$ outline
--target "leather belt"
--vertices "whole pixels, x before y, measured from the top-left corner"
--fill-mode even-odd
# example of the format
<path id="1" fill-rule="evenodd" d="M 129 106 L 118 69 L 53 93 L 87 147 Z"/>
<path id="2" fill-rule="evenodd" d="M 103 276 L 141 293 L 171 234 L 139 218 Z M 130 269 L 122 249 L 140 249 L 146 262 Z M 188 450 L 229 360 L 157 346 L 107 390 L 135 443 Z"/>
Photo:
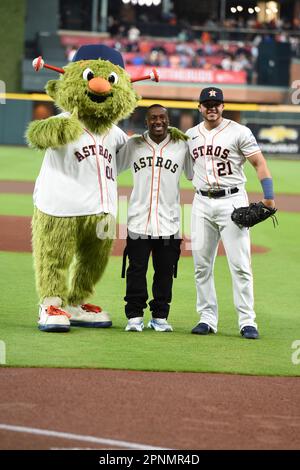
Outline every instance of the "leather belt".
<path id="1" fill-rule="evenodd" d="M 235 187 L 234 188 L 230 188 L 221 190 L 207 190 L 209 191 L 198 190 L 196 191 L 197 193 L 210 198 L 218 198 L 223 197 L 227 195 L 234 194 L 238 192 L 239 192 L 239 188 Z"/>

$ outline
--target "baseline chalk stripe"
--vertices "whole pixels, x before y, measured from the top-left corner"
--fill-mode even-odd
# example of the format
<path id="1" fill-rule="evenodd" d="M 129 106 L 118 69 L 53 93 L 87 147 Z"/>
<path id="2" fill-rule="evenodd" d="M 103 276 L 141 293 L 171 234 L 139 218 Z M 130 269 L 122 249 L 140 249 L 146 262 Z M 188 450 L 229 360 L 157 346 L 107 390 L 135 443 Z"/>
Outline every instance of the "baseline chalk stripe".
<path id="1" fill-rule="evenodd" d="M 151 446 L 139 443 L 136 443 L 118 440 L 100 438 L 92 436 L 81 435 L 77 434 L 54 431 L 35 428 L 2 424 L 0 422 L 0 430 L 24 433 L 57 438 L 63 439 L 74 440 L 112 446 L 114 447 L 118 447 L 137 450 L 171 450 L 166 448 Z"/>

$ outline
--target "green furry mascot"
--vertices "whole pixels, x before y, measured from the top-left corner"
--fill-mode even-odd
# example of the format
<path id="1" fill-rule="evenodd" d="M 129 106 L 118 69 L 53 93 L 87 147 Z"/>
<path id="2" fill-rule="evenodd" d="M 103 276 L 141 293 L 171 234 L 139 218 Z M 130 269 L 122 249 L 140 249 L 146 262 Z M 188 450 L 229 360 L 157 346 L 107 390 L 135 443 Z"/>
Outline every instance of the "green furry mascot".
<path id="1" fill-rule="evenodd" d="M 61 69 L 45 65 L 62 73 L 59 80 L 49 80 L 46 87 L 47 92 L 63 112 L 57 116 L 30 123 L 26 136 L 31 147 L 46 150 L 41 170 L 36 183 L 34 193 L 34 214 L 32 224 L 32 240 L 37 289 L 40 300 L 38 328 L 46 332 L 68 332 L 71 325 L 104 328 L 112 325 L 109 315 L 99 307 L 86 302 L 93 292 L 95 284 L 100 280 L 108 261 L 114 236 L 117 210 L 116 157 L 117 150 L 127 141 L 127 135 L 114 124 L 129 115 L 136 108 L 138 97 L 131 85 L 130 77 L 125 71 L 122 57 L 118 51 L 103 45 L 87 45 L 80 48 L 75 55 L 73 62 Z"/>

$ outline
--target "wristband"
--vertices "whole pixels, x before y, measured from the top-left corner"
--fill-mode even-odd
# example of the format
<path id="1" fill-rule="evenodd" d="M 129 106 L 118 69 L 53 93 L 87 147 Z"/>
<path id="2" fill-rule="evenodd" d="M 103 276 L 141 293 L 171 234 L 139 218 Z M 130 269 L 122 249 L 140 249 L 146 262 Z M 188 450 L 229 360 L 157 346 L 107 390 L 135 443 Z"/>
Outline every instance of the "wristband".
<path id="1" fill-rule="evenodd" d="M 261 183 L 264 195 L 264 199 L 268 199 L 273 200 L 274 198 L 273 186 L 273 182 L 272 178 L 268 177 L 261 180 Z"/>

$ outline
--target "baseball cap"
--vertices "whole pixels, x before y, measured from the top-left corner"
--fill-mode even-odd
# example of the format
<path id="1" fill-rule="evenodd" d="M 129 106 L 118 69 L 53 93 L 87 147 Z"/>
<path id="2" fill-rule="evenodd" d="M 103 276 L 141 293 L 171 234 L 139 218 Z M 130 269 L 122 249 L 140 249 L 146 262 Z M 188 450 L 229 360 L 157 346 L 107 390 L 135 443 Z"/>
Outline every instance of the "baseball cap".
<path id="1" fill-rule="evenodd" d="M 218 88 L 214 87 L 210 87 L 202 89 L 199 99 L 199 102 L 202 103 L 206 101 L 215 101 L 222 102 L 224 101 L 223 94 L 222 90 Z"/>
<path id="2" fill-rule="evenodd" d="M 114 64 L 124 68 L 124 63 L 123 58 L 119 51 L 103 44 L 92 44 L 90 45 L 84 45 L 79 48 L 73 57 L 72 62 L 83 60 L 99 60 L 97 59 L 107 60 Z"/>

